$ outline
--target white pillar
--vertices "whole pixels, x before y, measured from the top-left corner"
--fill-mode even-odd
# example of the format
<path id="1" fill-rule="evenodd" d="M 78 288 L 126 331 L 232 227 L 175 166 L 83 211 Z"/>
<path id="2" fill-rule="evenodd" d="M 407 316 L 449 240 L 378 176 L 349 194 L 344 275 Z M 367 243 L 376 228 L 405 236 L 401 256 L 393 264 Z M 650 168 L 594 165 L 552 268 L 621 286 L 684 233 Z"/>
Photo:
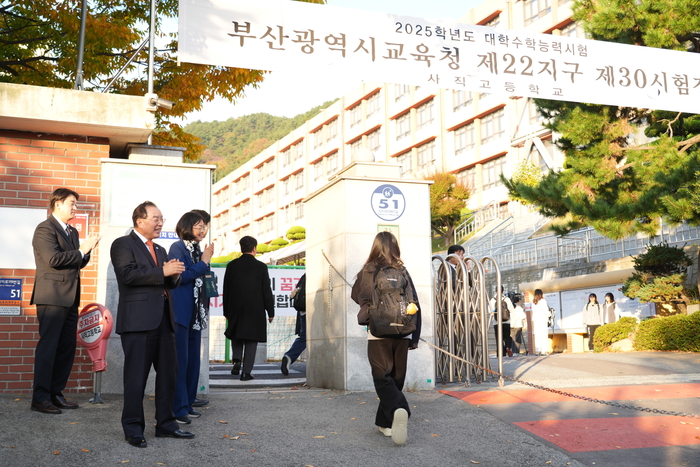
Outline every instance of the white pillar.
<path id="1" fill-rule="evenodd" d="M 364 327 L 358 325 L 356 317 L 359 307 L 350 298 L 351 287 L 344 282 L 343 277 L 351 284 L 367 258 L 374 238 L 379 231 L 391 230 L 398 239 L 403 259 L 416 287 L 422 310 L 422 337 L 433 343 L 434 335 L 431 265 L 431 240 L 429 194 L 430 180 L 400 180 L 400 166 L 391 164 L 356 162 L 342 170 L 322 188 L 305 198 L 307 258 L 307 337 L 309 357 L 307 365 L 307 380 L 310 386 L 349 390 L 374 390 L 370 366 L 367 359 L 367 334 Z M 411 388 L 434 388 L 435 360 L 433 350 L 421 342 L 417 350 L 409 351 L 406 385 Z M 324 252 L 332 265 L 338 272 L 334 271 L 324 256 Z"/>

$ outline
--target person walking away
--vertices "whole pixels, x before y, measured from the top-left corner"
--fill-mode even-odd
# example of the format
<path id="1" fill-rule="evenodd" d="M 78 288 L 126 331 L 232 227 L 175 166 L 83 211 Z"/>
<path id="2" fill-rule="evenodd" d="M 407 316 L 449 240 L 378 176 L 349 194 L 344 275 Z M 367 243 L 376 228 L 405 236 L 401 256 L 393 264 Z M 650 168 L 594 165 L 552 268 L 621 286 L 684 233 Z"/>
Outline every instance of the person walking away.
<path id="1" fill-rule="evenodd" d="M 297 312 L 295 328 L 295 334 L 298 335 L 290 348 L 283 356 L 281 366 L 281 371 L 286 377 L 289 373 L 289 368 L 298 358 L 305 349 L 307 345 L 306 340 L 306 290 L 305 286 L 306 278 L 306 274 L 303 274 L 299 280 L 295 289 L 292 293 L 293 305 Z"/>
<path id="2" fill-rule="evenodd" d="M 369 324 L 370 329 L 375 328 L 382 310 L 388 310 L 391 302 L 399 309 L 402 323 L 410 323 L 414 326 L 410 334 L 376 335 L 368 329 L 368 359 L 371 367 L 374 384 L 379 400 L 375 421 L 381 433 L 392 438 L 393 443 L 403 445 L 407 439 L 407 425 L 411 412 L 407 401 L 402 391 L 406 375 L 408 349 L 417 349 L 421 328 L 420 306 L 412 280 L 401 259 L 399 245 L 393 234 L 384 231 L 375 236 L 369 255 L 352 288 L 351 298 L 360 305 L 359 324 Z M 385 286 L 388 292 L 389 277 L 392 282 L 391 290 L 395 293 L 399 292 L 402 297 L 399 301 L 395 295 L 381 294 L 380 285 Z M 383 300 L 382 304 L 378 303 L 380 296 Z M 412 318 L 407 315 L 418 315 Z"/>
<path id="3" fill-rule="evenodd" d="M 267 325 L 265 312 L 267 312 L 267 321 L 272 322 L 274 318 L 274 303 L 267 266 L 255 258 L 257 251 L 257 240 L 250 236 L 244 236 L 239 240 L 242 256 L 228 263 L 224 276 L 223 297 L 224 315 L 228 321 L 228 326 L 225 332 L 226 337 L 231 339 L 233 366 L 230 374 L 238 376 L 242 364 L 241 382 L 255 379 L 251 373 L 254 365 L 258 342 L 267 342 Z"/>
<path id="4" fill-rule="evenodd" d="M 549 307 L 547 301 L 543 297 L 543 293 L 541 289 L 535 289 L 531 310 L 532 314 L 534 347 L 536 355 L 548 355 L 548 331 Z"/>
<path id="5" fill-rule="evenodd" d="M 597 300 L 596 294 L 590 293 L 588 302 L 584 305 L 583 312 L 583 324 L 586 326 L 588 335 L 588 345 L 590 353 L 594 351 L 594 335 L 596 331 L 603 323 L 602 310 L 600 305 Z"/>

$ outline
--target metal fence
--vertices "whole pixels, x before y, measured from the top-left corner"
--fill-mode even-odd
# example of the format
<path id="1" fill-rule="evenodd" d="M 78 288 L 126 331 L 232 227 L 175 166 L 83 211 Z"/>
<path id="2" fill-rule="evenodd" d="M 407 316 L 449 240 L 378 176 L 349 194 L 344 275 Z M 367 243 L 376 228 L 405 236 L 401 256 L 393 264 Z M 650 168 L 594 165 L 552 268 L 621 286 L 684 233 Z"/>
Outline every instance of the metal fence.
<path id="1" fill-rule="evenodd" d="M 584 263 L 635 255 L 642 253 L 648 244 L 658 244 L 665 241 L 670 245 L 683 246 L 682 244 L 700 239 L 700 228 L 696 226 L 690 226 L 684 223 L 676 226 L 662 225 L 658 235 L 650 238 L 640 234 L 620 240 L 613 240 L 603 236 L 591 228 L 582 229 L 571 233 L 565 236 L 549 236 L 511 243 L 507 245 L 490 247 L 470 252 L 475 257 L 490 256 L 496 260 L 501 270 L 535 266 L 541 267 L 546 266 L 556 267 L 562 265 L 572 263 Z"/>

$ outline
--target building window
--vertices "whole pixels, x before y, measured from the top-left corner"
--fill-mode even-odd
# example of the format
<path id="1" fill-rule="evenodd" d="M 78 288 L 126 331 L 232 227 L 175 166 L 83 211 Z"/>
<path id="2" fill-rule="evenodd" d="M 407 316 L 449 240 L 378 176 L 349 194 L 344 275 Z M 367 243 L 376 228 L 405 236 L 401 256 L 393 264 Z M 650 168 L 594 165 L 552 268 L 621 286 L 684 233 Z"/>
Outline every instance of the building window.
<path id="1" fill-rule="evenodd" d="M 274 214 L 271 215 L 266 217 L 265 220 L 265 231 L 268 233 L 274 230 Z"/>
<path id="2" fill-rule="evenodd" d="M 289 195 L 290 191 L 290 178 L 287 178 L 283 180 L 283 195 L 285 196 Z"/>
<path id="3" fill-rule="evenodd" d="M 304 172 L 303 170 L 301 171 L 295 175 L 295 190 L 298 190 L 303 189 L 304 185 Z"/>
<path id="4" fill-rule="evenodd" d="M 435 159 L 435 141 L 433 140 L 428 143 L 424 144 L 417 148 L 417 152 L 418 164 L 419 168 L 426 168 L 432 165 Z"/>
<path id="5" fill-rule="evenodd" d="M 339 156 L 337 152 L 327 157 L 327 170 L 329 175 L 335 173 L 338 169 L 338 162 Z"/>
<path id="6" fill-rule="evenodd" d="M 396 135 L 397 133 L 396 139 L 397 141 L 405 137 L 410 135 L 411 130 L 411 126 L 410 111 L 396 119 Z"/>
<path id="7" fill-rule="evenodd" d="M 498 28 L 500 25 L 500 15 L 501 14 L 497 15 L 492 19 L 483 25 L 489 27 Z"/>
<path id="8" fill-rule="evenodd" d="M 316 181 L 320 180 L 323 176 L 323 161 L 319 160 L 317 163 L 313 164 L 313 171 L 314 181 Z"/>
<path id="9" fill-rule="evenodd" d="M 429 102 L 424 104 L 417 108 L 417 131 L 433 123 L 434 119 L 433 111 L 434 107 L 434 100 L 430 100 Z"/>
<path id="10" fill-rule="evenodd" d="M 455 155 L 474 149 L 475 145 L 475 128 L 473 122 L 459 128 L 454 131 L 455 145 Z"/>
<path id="11" fill-rule="evenodd" d="M 291 162 L 291 148 L 289 148 L 281 152 L 282 163 L 282 167 L 284 167 L 288 166 Z"/>
<path id="12" fill-rule="evenodd" d="M 220 217 L 221 222 L 221 226 L 224 227 L 228 225 L 229 225 L 230 215 L 229 211 L 227 210 L 222 213 Z"/>
<path id="13" fill-rule="evenodd" d="M 323 133 L 322 128 L 312 133 L 313 137 L 313 146 L 315 150 L 323 144 L 323 140 L 322 133 Z"/>
<path id="14" fill-rule="evenodd" d="M 371 133 L 367 136 L 368 140 L 368 146 L 370 150 L 374 153 L 380 151 L 381 147 L 381 129 L 377 129 Z"/>
<path id="15" fill-rule="evenodd" d="M 271 161 L 266 162 L 264 166 L 265 170 L 265 177 L 266 179 L 272 177 L 274 174 L 274 159 L 270 160 Z"/>
<path id="16" fill-rule="evenodd" d="M 264 205 L 263 197 L 264 193 L 265 192 L 263 192 L 256 195 L 255 196 L 255 204 L 257 209 L 262 209 Z"/>
<path id="17" fill-rule="evenodd" d="M 487 115 L 481 119 L 481 142 L 482 144 L 499 139 L 505 135 L 505 112 L 503 108 Z"/>
<path id="18" fill-rule="evenodd" d="M 326 124 L 327 141 L 330 141 L 336 138 L 338 134 L 338 119 L 334 119 L 334 120 L 327 125 Z"/>
<path id="19" fill-rule="evenodd" d="M 217 205 L 220 205 L 229 201 L 229 188 L 227 187 L 218 193 L 216 197 L 217 201 Z"/>
<path id="20" fill-rule="evenodd" d="M 456 175 L 456 183 L 460 185 L 464 186 L 473 191 L 475 187 L 476 177 L 476 168 L 472 167 L 459 172 Z"/>
<path id="21" fill-rule="evenodd" d="M 304 142 L 303 140 L 298 143 L 292 146 L 291 148 L 293 156 L 293 158 L 295 161 L 303 157 L 304 153 Z"/>
<path id="22" fill-rule="evenodd" d="M 351 156 L 355 154 L 362 146 L 362 137 L 361 137 L 351 143 L 350 144 L 350 154 Z"/>
<path id="23" fill-rule="evenodd" d="M 573 38 L 585 38 L 585 33 L 582 29 L 578 27 L 576 22 L 572 22 L 560 29 L 562 36 Z"/>
<path id="24" fill-rule="evenodd" d="M 373 115 L 380 110 L 379 101 L 380 97 L 380 93 L 378 91 L 377 93 L 370 97 L 367 101 L 367 118 L 368 118 Z"/>
<path id="25" fill-rule="evenodd" d="M 503 185 L 499 175 L 502 174 L 505 167 L 506 160 L 506 156 L 502 156 L 483 164 L 482 172 L 483 188 L 484 190 Z"/>
<path id="26" fill-rule="evenodd" d="M 360 103 L 349 110 L 350 116 L 350 128 L 352 128 L 361 123 L 362 119 L 362 104 Z"/>
<path id="27" fill-rule="evenodd" d="M 409 96 L 410 88 L 408 85 L 400 84 L 395 84 L 395 102 L 397 102 Z"/>
<path id="28" fill-rule="evenodd" d="M 397 157 L 397 162 L 401 167 L 401 176 L 404 177 L 409 176 L 412 172 L 412 151 L 408 151 L 404 153 Z"/>
<path id="29" fill-rule="evenodd" d="M 264 233 L 264 229 L 263 218 L 259 220 L 255 221 L 255 233 L 257 237 L 261 237 Z"/>
<path id="30" fill-rule="evenodd" d="M 471 91 L 461 90 L 453 90 L 452 96 L 453 110 L 455 112 L 470 105 L 473 102 L 472 93 Z"/>
<path id="31" fill-rule="evenodd" d="M 525 0 L 524 3 L 525 15 L 524 13 L 525 22 L 525 26 L 543 17 L 551 12 L 551 0 Z"/>
<path id="32" fill-rule="evenodd" d="M 302 202 L 298 202 L 295 206 L 295 220 L 299 220 L 303 218 L 304 216 L 304 205 Z"/>
<path id="33" fill-rule="evenodd" d="M 256 169 L 256 182 L 262 182 L 264 179 L 265 175 L 264 170 L 264 166 L 262 165 Z"/>
<path id="34" fill-rule="evenodd" d="M 240 179 L 241 192 L 242 192 L 250 188 L 250 177 L 251 176 L 247 175 Z"/>
<path id="35" fill-rule="evenodd" d="M 286 225 L 290 224 L 291 222 L 291 207 L 289 206 L 285 206 L 287 207 L 283 208 L 284 214 L 284 221 Z"/>

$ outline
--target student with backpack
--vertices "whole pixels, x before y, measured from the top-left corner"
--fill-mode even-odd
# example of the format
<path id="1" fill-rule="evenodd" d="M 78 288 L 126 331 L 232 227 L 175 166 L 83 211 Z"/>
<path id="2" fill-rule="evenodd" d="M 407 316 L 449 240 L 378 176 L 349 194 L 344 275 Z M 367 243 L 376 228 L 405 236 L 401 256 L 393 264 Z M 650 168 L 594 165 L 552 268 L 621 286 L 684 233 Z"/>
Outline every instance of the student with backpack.
<path id="1" fill-rule="evenodd" d="M 299 280 L 296 287 L 290 296 L 293 300 L 293 306 L 297 311 L 295 330 L 297 337 L 290 348 L 283 356 L 281 366 L 281 371 L 286 377 L 289 373 L 289 368 L 297 359 L 306 348 L 306 307 L 305 274 L 303 274 Z"/>
<path id="2" fill-rule="evenodd" d="M 502 317 L 502 345 L 503 351 L 502 355 L 507 355 L 508 357 L 512 357 L 513 353 L 512 349 L 513 343 L 511 336 L 511 324 L 510 317 L 514 310 L 514 308 L 510 298 L 505 295 L 503 286 L 501 286 L 501 291 L 500 296 Z M 496 342 L 498 340 L 498 330 L 497 305 L 498 307 L 497 297 L 493 297 L 490 301 L 490 307 L 493 314 L 494 312 L 494 329 Z"/>
<path id="3" fill-rule="evenodd" d="M 380 400 L 375 422 L 381 433 L 388 437 L 397 445 L 405 444 L 407 437 L 407 424 L 410 413 L 409 405 L 402 391 L 406 374 L 408 350 L 417 348 L 421 329 L 421 319 L 420 306 L 412 280 L 401 259 L 399 246 L 396 238 L 389 232 L 380 232 L 375 238 L 369 255 L 352 288 L 351 298 L 361 306 L 358 315 L 358 325 L 368 325 L 368 357 L 372 372 L 375 389 Z"/>

